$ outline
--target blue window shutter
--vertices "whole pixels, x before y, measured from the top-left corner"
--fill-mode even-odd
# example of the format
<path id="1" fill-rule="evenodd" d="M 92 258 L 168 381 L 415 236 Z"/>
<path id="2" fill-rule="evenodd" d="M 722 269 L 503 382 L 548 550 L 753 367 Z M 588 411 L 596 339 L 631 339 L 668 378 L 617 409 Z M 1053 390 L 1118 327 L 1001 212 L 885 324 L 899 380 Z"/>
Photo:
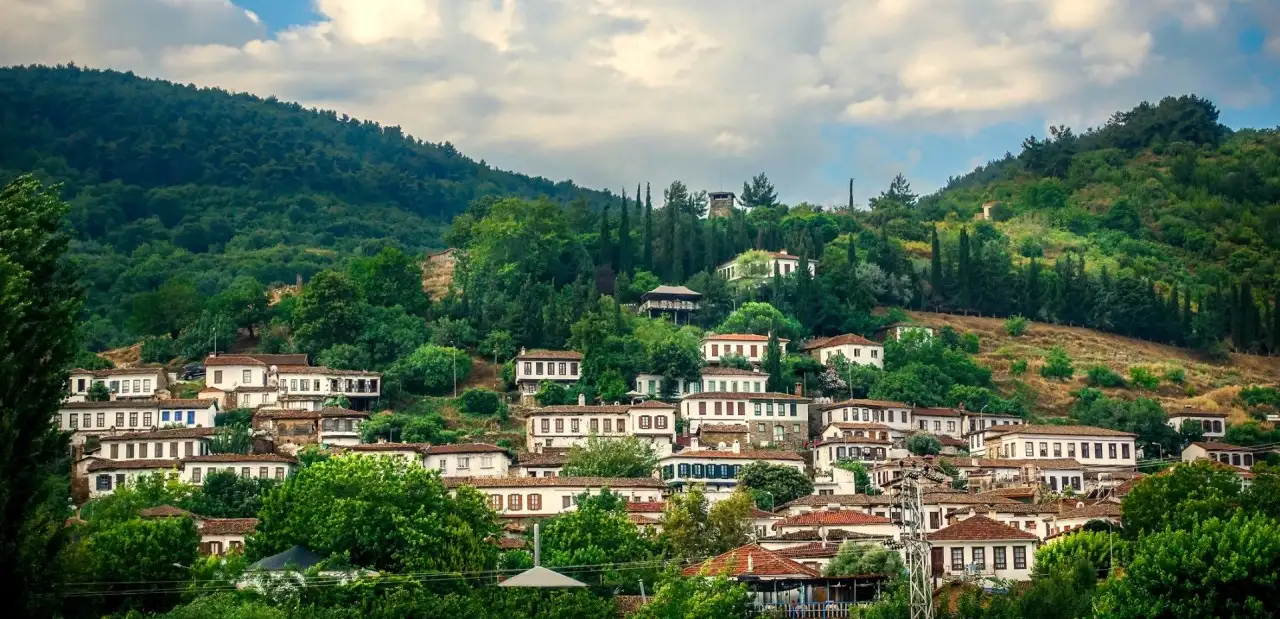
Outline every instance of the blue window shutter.
<path id="1" fill-rule="evenodd" d="M 702 464 L 692 464 L 692 476 L 696 478 L 700 478 L 704 477 L 704 468 Z"/>
<path id="2" fill-rule="evenodd" d="M 689 465 L 685 463 L 680 463 L 678 466 L 679 477 L 686 478 L 689 476 Z"/>
<path id="3" fill-rule="evenodd" d="M 187 425 L 195 425 L 195 411 L 187 411 Z"/>
<path id="4" fill-rule="evenodd" d="M 161 422 L 165 422 L 169 421 L 169 417 L 170 415 L 169 411 L 162 411 L 161 414 Z"/>

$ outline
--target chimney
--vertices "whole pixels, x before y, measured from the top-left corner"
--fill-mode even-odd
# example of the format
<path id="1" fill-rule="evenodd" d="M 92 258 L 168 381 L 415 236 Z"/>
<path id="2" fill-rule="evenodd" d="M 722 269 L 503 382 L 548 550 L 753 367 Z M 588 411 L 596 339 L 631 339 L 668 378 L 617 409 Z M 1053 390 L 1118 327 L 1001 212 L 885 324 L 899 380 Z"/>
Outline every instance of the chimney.
<path id="1" fill-rule="evenodd" d="M 753 366 L 752 368 L 752 372 L 756 374 L 759 374 L 761 371 L 759 367 Z"/>
<path id="2" fill-rule="evenodd" d="M 690 450 L 696 450 L 700 449 L 700 442 L 697 436 L 690 436 Z"/>
<path id="3" fill-rule="evenodd" d="M 296 286 L 300 289 L 302 288 L 303 284 L 303 278 L 301 274 L 300 273 L 296 273 Z"/>
<path id="4" fill-rule="evenodd" d="M 747 560 L 747 573 L 754 573 L 754 563 L 752 554 L 748 553 Z"/>
<path id="5" fill-rule="evenodd" d="M 738 454 L 741 453 L 741 446 L 740 441 L 735 439 L 732 444 L 731 449 L 732 453 Z"/>
<path id="6" fill-rule="evenodd" d="M 803 384 L 800 382 L 796 382 L 794 390 L 796 396 L 803 396 Z"/>
<path id="7" fill-rule="evenodd" d="M 520 352 L 521 357 L 527 353 L 527 351 L 525 347 L 521 347 Z"/>
<path id="8" fill-rule="evenodd" d="M 585 406 L 586 404 L 586 399 L 585 394 L 579 392 L 578 397 L 578 406 Z"/>

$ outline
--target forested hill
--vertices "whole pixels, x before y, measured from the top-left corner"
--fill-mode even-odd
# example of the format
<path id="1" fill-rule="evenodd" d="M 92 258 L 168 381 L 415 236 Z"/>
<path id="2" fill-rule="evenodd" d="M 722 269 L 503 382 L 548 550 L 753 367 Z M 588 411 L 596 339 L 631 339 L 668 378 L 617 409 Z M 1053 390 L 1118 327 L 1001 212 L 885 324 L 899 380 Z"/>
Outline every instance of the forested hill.
<path id="1" fill-rule="evenodd" d="M 357 251 L 362 241 L 392 239 L 413 250 L 441 246 L 439 235 L 445 224 L 476 198 L 488 195 L 550 198 L 563 203 L 584 195 L 592 204 L 607 200 L 607 194 L 500 170 L 464 156 L 451 145 L 424 142 L 393 128 L 275 100 L 142 78 L 126 73 L 66 67 L 0 68 L 0 183 L 27 172 L 63 185 L 63 194 L 72 204 L 71 222 L 80 239 L 73 254 L 88 270 L 91 310 L 109 315 L 134 293 L 155 289 L 172 274 L 190 272 L 203 292 L 215 293 L 237 274 L 248 274 L 263 282 L 292 282 L 297 272 L 307 276 L 334 262 L 329 256 Z"/>

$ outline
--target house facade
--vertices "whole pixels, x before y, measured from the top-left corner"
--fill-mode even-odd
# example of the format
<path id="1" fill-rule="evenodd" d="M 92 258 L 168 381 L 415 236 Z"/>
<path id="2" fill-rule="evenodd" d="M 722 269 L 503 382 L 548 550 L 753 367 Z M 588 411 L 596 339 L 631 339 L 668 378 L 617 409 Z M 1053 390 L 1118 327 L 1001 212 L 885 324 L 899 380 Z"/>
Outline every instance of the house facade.
<path id="1" fill-rule="evenodd" d="M 835 357 L 842 356 L 848 361 L 860 365 L 867 365 L 883 368 L 883 348 L 881 344 L 855 334 L 845 334 L 827 338 L 818 338 L 806 343 L 801 350 L 823 364 L 829 364 Z"/>
<path id="2" fill-rule="evenodd" d="M 1186 408 L 1173 413 L 1169 413 L 1168 422 L 1171 427 L 1180 431 L 1184 424 L 1188 422 L 1200 426 L 1205 439 L 1220 439 L 1225 437 L 1227 413 L 1200 411 Z"/>
<path id="3" fill-rule="evenodd" d="M 784 518 L 772 524 L 776 536 L 782 536 L 803 531 L 815 531 L 819 539 L 831 539 L 836 531 L 890 539 L 896 539 L 899 533 L 898 527 L 887 517 L 870 514 L 860 510 L 836 508 L 838 509 L 823 508 Z"/>
<path id="4" fill-rule="evenodd" d="M 248 408 L 275 407 L 308 410 L 317 410 L 323 407 L 325 401 L 340 396 L 346 397 L 353 409 L 366 410 L 380 396 L 381 375 L 375 372 L 342 370 L 309 365 L 305 354 L 222 354 L 206 357 L 206 387 L 223 393 L 222 404 L 228 408 Z"/>
<path id="5" fill-rule="evenodd" d="M 911 406 L 901 402 L 863 399 L 849 399 L 820 407 L 820 425 L 825 428 L 834 423 L 858 422 L 879 424 L 889 427 L 893 438 L 901 438 L 914 429 L 911 422 Z"/>
<path id="6" fill-rule="evenodd" d="M 752 334 L 709 334 L 701 340 L 701 349 L 704 361 L 708 364 L 719 364 L 724 357 L 737 356 L 743 357 L 750 363 L 756 365 L 763 363 L 770 337 Z M 779 338 L 779 345 L 782 353 L 785 357 L 788 339 Z"/>
<path id="7" fill-rule="evenodd" d="M 443 480 L 446 487 L 454 491 L 461 486 L 470 486 L 486 496 L 490 507 L 503 518 L 549 517 L 572 510 L 576 507 L 579 496 L 585 493 L 595 494 L 605 489 L 622 496 L 630 502 L 656 502 L 662 500 L 666 484 L 660 480 L 652 478 L 606 478 L 557 476 L 548 477 L 450 477 Z"/>
<path id="8" fill-rule="evenodd" d="M 182 459 L 181 478 L 184 482 L 200 486 L 209 474 L 219 471 L 233 472 L 243 478 L 275 479 L 282 480 L 294 471 L 297 463 L 295 459 L 273 453 L 268 454 L 209 454 Z"/>
<path id="9" fill-rule="evenodd" d="M 676 324 L 687 324 L 692 313 L 698 310 L 701 294 L 683 286 L 675 286 L 661 285 L 641 295 L 638 312 L 651 318 L 660 317 L 668 317 Z"/>
<path id="10" fill-rule="evenodd" d="M 619 438 L 632 435 L 658 446 L 670 446 L 675 440 L 675 406 L 649 400 L 638 404 L 588 405 L 581 396 L 577 405 L 551 406 L 534 410 L 526 419 L 526 449 L 531 452 L 538 452 L 545 448 L 566 448 L 578 445 L 585 445 L 589 436 L 596 435 L 605 438 Z"/>
<path id="11" fill-rule="evenodd" d="M 430 449 L 431 445 L 427 443 L 398 443 L 381 441 L 376 443 L 369 443 L 353 445 L 341 448 L 342 453 L 349 453 L 373 456 L 399 458 L 411 464 L 425 466 L 426 453 Z"/>
<path id="12" fill-rule="evenodd" d="M 103 383 L 108 389 L 112 400 L 123 399 L 152 400 L 162 393 L 168 394 L 168 378 L 164 367 L 139 367 L 137 368 L 120 368 L 100 370 L 73 369 L 69 375 L 69 389 L 65 402 L 83 402 L 88 400 L 89 392 L 94 383 Z"/>
<path id="13" fill-rule="evenodd" d="M 686 433 L 693 434 L 698 433 L 702 424 L 746 423 L 748 430 L 748 444 L 761 447 L 772 447 L 781 446 L 794 448 L 804 444 L 808 439 L 810 399 L 784 393 L 703 392 L 686 396 L 680 403 L 680 412 L 686 423 Z"/>
<path id="14" fill-rule="evenodd" d="M 988 430 L 993 428 L 999 430 L 1002 425 L 1019 425 L 1024 423 L 1023 418 L 1013 415 L 995 415 L 964 411 L 962 419 L 963 432 L 961 438 L 967 442 L 969 453 L 974 456 L 985 457 L 986 453 L 985 439 Z"/>
<path id="15" fill-rule="evenodd" d="M 59 409 L 57 424 L 59 428 L 72 433 L 71 444 L 81 446 L 89 436 L 103 437 L 123 432 L 140 432 L 175 426 L 192 428 L 213 428 L 218 407 L 216 400 L 192 400 L 180 399 L 158 400 L 139 400 L 119 399 L 107 401 L 64 402 Z"/>
<path id="16" fill-rule="evenodd" d="M 1182 451 L 1182 462 L 1190 462 L 1203 459 L 1208 459 L 1248 471 L 1252 469 L 1255 462 L 1254 449 L 1225 443 L 1207 441 L 1193 442 Z"/>
<path id="17" fill-rule="evenodd" d="M 479 443 L 455 444 L 433 445 L 426 449 L 425 457 L 426 467 L 436 469 L 442 477 L 504 477 L 508 475 L 511 465 L 511 458 L 504 449 L 495 445 Z"/>
<path id="18" fill-rule="evenodd" d="M 1132 469 L 1137 464 L 1136 434 L 1089 426 L 1024 425 L 997 428 L 996 432 L 988 432 L 985 445 L 987 457 L 1001 459 L 1071 459 L 1077 461 L 1090 471 L 1102 471 Z"/>
<path id="19" fill-rule="evenodd" d="M 703 449 L 691 448 L 664 456 L 657 461 L 660 476 L 674 492 L 683 492 L 695 484 L 703 485 L 708 500 L 714 501 L 729 497 L 738 487 L 737 474 L 744 465 L 754 462 L 761 462 L 794 468 L 804 474 L 805 470 L 804 458 L 797 453 L 781 450 L 762 450 L 744 449 L 740 443 L 735 442 L 726 449 Z"/>
<path id="20" fill-rule="evenodd" d="M 944 435 L 959 440 L 963 426 L 962 411 L 946 408 L 915 408 L 912 412 L 913 424 L 917 430 L 940 436 Z"/>
<path id="21" fill-rule="evenodd" d="M 175 460 L 209 453 L 209 443 L 215 432 L 214 427 L 198 427 L 196 428 L 170 428 L 144 432 L 127 433 L 100 437 L 101 446 L 97 456 L 111 460 L 133 460 L 166 459 Z"/>
<path id="22" fill-rule="evenodd" d="M 1001 579 L 1017 581 L 1026 581 L 1031 579 L 1038 538 L 1035 534 L 1011 527 L 983 516 L 972 516 L 926 536 L 931 545 L 930 567 L 935 584 L 953 580 L 982 580 Z"/>
<path id="23" fill-rule="evenodd" d="M 776 275 L 784 277 L 800 271 L 800 257 L 788 253 L 785 249 L 779 252 L 766 251 L 764 263 L 757 273 L 754 269 L 747 273 L 744 266 L 740 261 L 741 255 L 730 261 L 723 263 L 717 267 L 717 274 L 729 281 L 734 281 L 745 278 L 763 279 Z M 819 261 L 810 259 L 808 263 L 808 269 L 811 276 L 816 274 Z"/>
<path id="24" fill-rule="evenodd" d="M 531 403 L 541 383 L 546 380 L 568 387 L 581 378 L 580 369 L 582 354 L 576 351 L 554 350 L 528 350 L 522 349 L 520 354 L 514 359 L 516 388 L 520 393 L 523 402 Z"/>
<path id="25" fill-rule="evenodd" d="M 892 441 L 886 438 L 879 438 L 867 435 L 862 436 L 840 437 L 822 439 L 813 446 L 814 472 L 820 475 L 829 474 L 838 462 L 847 461 L 856 461 L 864 464 L 869 468 L 891 458 Z"/>

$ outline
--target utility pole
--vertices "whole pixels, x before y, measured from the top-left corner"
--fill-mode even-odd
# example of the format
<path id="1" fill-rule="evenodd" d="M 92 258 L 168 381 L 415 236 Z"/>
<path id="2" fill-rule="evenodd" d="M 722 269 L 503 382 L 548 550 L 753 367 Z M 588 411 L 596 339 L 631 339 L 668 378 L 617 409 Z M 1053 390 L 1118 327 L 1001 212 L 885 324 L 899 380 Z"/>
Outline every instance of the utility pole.
<path id="1" fill-rule="evenodd" d="M 908 576 L 910 619 L 934 619 L 929 560 L 930 556 L 930 545 L 926 538 L 923 516 L 923 497 L 922 478 L 940 483 L 942 478 L 925 467 L 914 465 L 908 468 L 900 464 L 902 474 L 898 497 L 901 511 L 900 536 Z"/>

